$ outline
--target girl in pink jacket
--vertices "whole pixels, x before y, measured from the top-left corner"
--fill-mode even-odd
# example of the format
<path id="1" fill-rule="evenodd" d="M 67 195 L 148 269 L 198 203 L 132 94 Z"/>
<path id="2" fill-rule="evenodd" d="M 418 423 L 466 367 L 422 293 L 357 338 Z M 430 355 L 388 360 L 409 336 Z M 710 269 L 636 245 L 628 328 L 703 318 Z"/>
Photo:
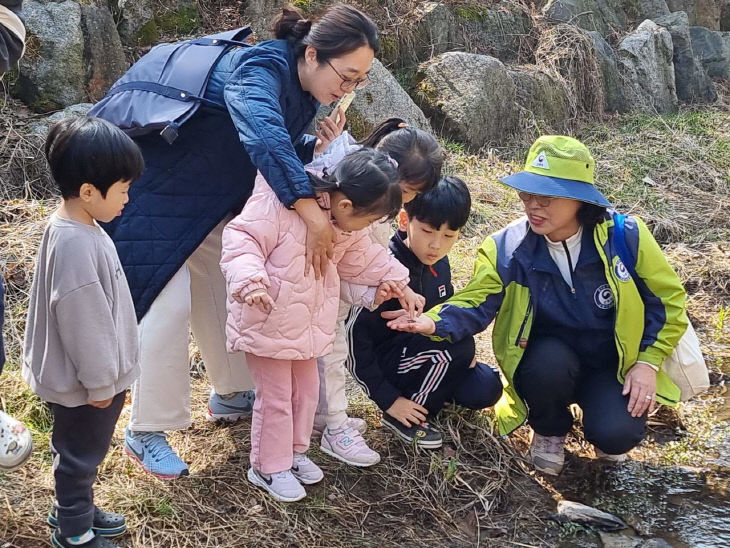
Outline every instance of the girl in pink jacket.
<path id="1" fill-rule="evenodd" d="M 263 178 L 259 174 L 252 195 L 241 213 L 224 228 L 221 266 L 227 282 L 229 295 L 226 331 L 230 351 L 244 351 L 256 386 L 251 435 L 251 467 L 248 472 L 248 480 L 267 491 L 276 499 L 287 502 L 299 500 L 307 494 L 301 484 L 312 484 L 321 480 L 324 474 L 305 454 L 308 449 L 319 392 L 316 359 L 332 351 L 340 292 L 340 278 L 362 285 L 383 287 L 385 291 L 403 294 L 403 301 L 412 306 L 421 299 L 407 287 L 408 271 L 381 246 L 372 242 L 367 229 L 375 221 L 396 215 L 401 203 L 401 193 L 396 163 L 385 154 L 367 148 L 347 155 L 330 175 L 320 178 L 310 174 L 321 207 L 329 211 L 336 234 L 331 261 L 319 280 L 312 271 L 305 275 L 307 227 L 299 215 L 283 206 Z"/>

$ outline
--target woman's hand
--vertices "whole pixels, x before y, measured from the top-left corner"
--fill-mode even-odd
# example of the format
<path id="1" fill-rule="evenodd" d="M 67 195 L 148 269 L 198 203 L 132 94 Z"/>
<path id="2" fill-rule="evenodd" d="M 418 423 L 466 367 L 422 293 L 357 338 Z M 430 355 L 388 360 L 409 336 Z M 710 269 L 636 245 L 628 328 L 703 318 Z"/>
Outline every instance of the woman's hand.
<path id="1" fill-rule="evenodd" d="M 636 363 L 629 371 L 625 379 L 622 395 L 629 395 L 628 411 L 632 417 L 641 417 L 647 410 L 653 411 L 655 405 L 656 391 L 656 371 L 648 365 L 644 363 Z"/>
<path id="2" fill-rule="evenodd" d="M 261 311 L 266 312 L 276 308 L 274 301 L 265 289 L 257 289 L 250 292 L 243 297 L 243 302 L 249 306 L 257 306 Z"/>
<path id="3" fill-rule="evenodd" d="M 395 311 L 388 311 L 381 313 L 381 317 L 388 320 L 387 326 L 391 329 L 401 331 L 419 333 L 426 335 L 432 335 L 435 331 L 435 322 L 429 317 L 425 315 L 421 315 L 414 319 L 410 319 L 408 311 L 402 309 Z"/>
<path id="4" fill-rule="evenodd" d="M 307 225 L 305 276 L 308 275 L 310 267 L 314 267 L 315 278 L 319 279 L 326 270 L 328 262 L 332 257 L 332 250 L 335 234 L 326 212 L 321 209 L 315 199 L 300 199 L 295 202 L 294 208 Z"/>
<path id="5" fill-rule="evenodd" d="M 314 150 L 316 155 L 324 152 L 327 148 L 338 136 L 342 134 L 346 121 L 345 113 L 338 107 L 331 114 L 320 121 L 318 125 L 318 130 L 315 130 L 315 134 L 318 139 Z M 340 114 L 339 121 L 335 123 L 338 111 Z"/>
<path id="6" fill-rule="evenodd" d="M 391 416 L 401 422 L 404 426 L 409 427 L 426 422 L 427 418 L 428 410 L 422 406 L 400 395 L 386 412 Z"/>
<path id="7" fill-rule="evenodd" d="M 425 305 L 425 298 L 419 294 L 415 293 L 410 287 L 405 287 L 403 290 L 403 296 L 399 300 L 400 303 L 404 310 L 408 312 L 408 317 L 411 321 L 420 316 Z"/>

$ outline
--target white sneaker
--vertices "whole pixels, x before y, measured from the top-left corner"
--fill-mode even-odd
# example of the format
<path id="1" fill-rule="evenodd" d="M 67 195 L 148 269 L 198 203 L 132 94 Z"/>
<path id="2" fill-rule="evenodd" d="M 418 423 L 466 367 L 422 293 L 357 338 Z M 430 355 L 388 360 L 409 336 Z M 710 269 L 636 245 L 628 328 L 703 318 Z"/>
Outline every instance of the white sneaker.
<path id="1" fill-rule="evenodd" d="M 307 485 L 315 484 L 322 480 L 324 476 L 323 471 L 304 454 L 294 452 L 293 461 L 291 471 L 294 477 L 301 483 Z"/>
<path id="2" fill-rule="evenodd" d="M 21 466 L 30 458 L 33 447 L 32 437 L 30 431 L 26 428 L 24 424 L 5 413 L 0 410 L 0 470 L 7 472 L 13 471 Z"/>
<path id="3" fill-rule="evenodd" d="M 348 427 L 358 431 L 362 436 L 367 430 L 367 424 L 365 420 L 355 417 L 348 417 L 342 428 L 346 428 Z M 321 436 L 326 426 L 325 418 L 316 417 L 313 427 L 312 435 L 317 437 Z"/>
<path id="4" fill-rule="evenodd" d="M 594 446 L 594 450 L 596 458 L 606 462 L 615 463 L 619 463 L 624 462 L 628 460 L 628 453 L 616 454 L 608 454 L 604 452 L 597 447 Z"/>
<path id="5" fill-rule="evenodd" d="M 248 480 L 253 484 L 264 489 L 275 499 L 284 502 L 294 502 L 300 500 L 306 496 L 306 492 L 303 487 L 289 469 L 284 471 L 269 475 L 258 472 L 251 468 L 249 468 L 247 475 Z"/>
<path id="6" fill-rule="evenodd" d="M 533 430 L 531 444 L 529 450 L 529 455 L 535 469 L 539 471 L 547 474 L 556 476 L 560 474 L 563 468 L 565 455 L 564 445 L 566 436 L 544 436 L 537 434 Z"/>
<path id="7" fill-rule="evenodd" d="M 366 467 L 374 465 L 380 462 L 380 454 L 368 447 L 360 432 L 353 428 L 349 427 L 344 427 L 334 431 L 326 428 L 322 436 L 320 448 L 324 453 L 353 466 L 360 467 Z"/>

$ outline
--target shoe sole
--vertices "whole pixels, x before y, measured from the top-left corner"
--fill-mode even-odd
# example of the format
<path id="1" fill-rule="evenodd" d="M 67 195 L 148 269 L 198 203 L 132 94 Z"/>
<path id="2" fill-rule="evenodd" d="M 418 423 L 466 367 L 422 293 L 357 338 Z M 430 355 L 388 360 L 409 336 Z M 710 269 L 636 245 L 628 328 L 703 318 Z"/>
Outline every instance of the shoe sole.
<path id="1" fill-rule="evenodd" d="M 324 478 L 324 474 L 319 478 L 315 480 L 310 480 L 306 478 L 299 476 L 292 471 L 292 475 L 302 484 L 307 485 L 313 485 L 320 482 Z"/>
<path id="2" fill-rule="evenodd" d="M 52 533 L 50 537 L 50 541 L 52 546 L 55 548 L 66 548 L 61 544 L 59 544 L 55 537 L 56 536 Z"/>
<path id="3" fill-rule="evenodd" d="M 161 480 L 166 481 L 170 481 L 189 476 L 189 471 L 184 472 L 178 475 L 167 475 L 163 474 L 155 473 L 146 468 L 140 459 L 132 452 L 128 448 L 124 447 L 124 452 L 134 461 L 146 472 L 151 475 Z"/>
<path id="4" fill-rule="evenodd" d="M 91 527 L 94 533 L 107 538 L 110 538 L 122 535 L 127 531 L 127 527 L 125 523 L 124 525 L 114 528 L 103 528 Z M 54 528 L 54 529 L 58 527 L 58 523 L 57 518 L 53 517 L 52 515 L 48 515 L 46 522 L 50 527 Z"/>
<path id="5" fill-rule="evenodd" d="M 19 462 L 11 466 L 0 465 L 0 471 L 8 473 L 18 469 L 24 465 L 31 457 L 34 446 L 32 438 L 29 443 L 26 447 L 24 452 L 20 458 Z"/>
<path id="6" fill-rule="evenodd" d="M 281 502 L 295 502 L 302 499 L 307 495 L 305 493 L 297 497 L 285 497 L 272 491 L 268 485 L 262 480 L 258 476 L 252 468 L 248 470 L 247 477 L 248 481 L 254 485 L 265 490 L 275 499 Z"/>
<path id="7" fill-rule="evenodd" d="M 252 412 L 232 413 L 228 414 L 217 414 L 213 413 L 209 408 L 205 417 L 208 422 L 215 423 L 227 423 L 232 424 L 249 417 L 252 415 Z"/>
<path id="8" fill-rule="evenodd" d="M 385 421 L 381 421 L 381 425 L 387 427 L 391 430 L 402 440 L 409 444 L 414 444 L 414 438 L 410 438 L 405 435 L 396 427 Z M 436 449 L 441 448 L 443 444 L 443 440 L 433 441 L 424 441 L 416 440 L 415 442 L 417 446 L 426 449 Z"/>
<path id="9" fill-rule="evenodd" d="M 530 461 L 532 465 L 535 470 L 544 474 L 555 476 L 559 476 L 563 469 L 564 465 L 555 464 L 555 466 L 560 466 L 560 470 L 556 470 L 548 467 L 542 466 L 535 462 L 531 454 L 530 456 Z"/>
<path id="10" fill-rule="evenodd" d="M 379 463 L 381 459 L 380 460 L 380 455 L 377 460 L 371 463 L 364 463 L 352 461 L 349 460 L 343 456 L 338 454 L 334 451 L 325 447 L 322 445 L 320 445 L 320 450 L 324 453 L 351 466 L 360 468 L 364 468 L 372 466 Z"/>

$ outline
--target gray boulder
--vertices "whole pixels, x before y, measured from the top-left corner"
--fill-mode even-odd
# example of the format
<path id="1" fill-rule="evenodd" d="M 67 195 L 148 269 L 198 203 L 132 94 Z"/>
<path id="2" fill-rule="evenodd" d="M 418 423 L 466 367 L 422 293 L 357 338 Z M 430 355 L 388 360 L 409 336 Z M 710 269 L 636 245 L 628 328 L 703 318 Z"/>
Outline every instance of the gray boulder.
<path id="1" fill-rule="evenodd" d="M 394 65 L 400 67 L 418 64 L 440 54 L 455 48 L 457 31 L 456 20 L 450 8 L 439 2 L 428 1 L 418 5 L 414 11 L 408 23 L 395 27 L 393 36 L 381 36 L 381 56 Z"/>
<path id="2" fill-rule="evenodd" d="M 108 0 L 109 6 L 118 24 L 118 30 L 122 43 L 129 46 L 150 45 L 158 41 L 159 37 L 159 31 L 154 20 L 154 13 L 152 8 L 153 0 Z"/>
<path id="3" fill-rule="evenodd" d="M 463 7 L 454 9 L 454 15 L 456 27 L 454 42 L 455 49 L 492 56 L 504 61 L 509 61 L 517 59 L 521 51 L 529 40 L 532 28 L 532 21 L 528 13 L 506 2 L 490 8 L 482 7 Z"/>
<path id="4" fill-rule="evenodd" d="M 59 2 L 49 2 L 34 0 L 26 0 L 23 6 L 22 16 L 27 30 L 27 48 L 25 57 L 20 61 L 18 77 L 12 88 L 13 93 L 36 111 L 50 111 L 81 102 L 85 95 L 84 40 L 81 23 L 81 6 L 70 0 Z"/>
<path id="5" fill-rule="evenodd" d="M 637 7 L 638 14 L 641 19 L 639 20 L 644 20 L 648 19 L 655 20 L 656 18 L 668 15 L 670 11 L 666 0 L 638 0 Z"/>
<path id="6" fill-rule="evenodd" d="M 389 71 L 376 59 L 373 63 L 370 73 L 370 84 L 364 89 L 357 91 L 356 96 L 347 112 L 347 117 L 350 130 L 352 134 L 359 138 L 364 137 L 378 124 L 389 117 L 399 117 L 405 120 L 410 124 L 430 132 L 431 127 L 424 114 Z"/>
<path id="7" fill-rule="evenodd" d="M 570 117 L 570 106 L 568 101 L 565 87 L 544 71 L 534 66 L 513 67 L 508 72 L 514 83 L 516 92 L 516 102 L 520 111 L 523 124 L 520 126 L 532 126 L 542 128 L 546 125 L 557 132 L 561 132 L 565 129 L 567 121 Z"/>
<path id="8" fill-rule="evenodd" d="M 28 125 L 29 134 L 39 136 L 44 140 L 51 125 L 65 118 L 85 116 L 94 105 L 91 103 L 81 103 L 69 106 L 59 111 L 41 118 Z"/>
<path id="9" fill-rule="evenodd" d="M 548 20 L 555 22 L 571 23 L 587 31 L 597 31 L 604 36 L 626 29 L 628 23 L 628 19 L 621 3 L 611 0 L 550 0 L 543 8 L 543 13 Z"/>
<path id="10" fill-rule="evenodd" d="M 703 27 L 692 26 L 690 30 L 691 41 L 694 54 L 698 57 L 702 65 L 711 78 L 730 79 L 730 32 L 711 31 Z"/>
<path id="11" fill-rule="evenodd" d="M 727 5 L 727 0 L 666 0 L 669 8 L 671 12 L 683 11 L 687 14 L 690 26 L 700 26 L 705 27 L 711 30 L 726 30 L 721 28 L 721 23 L 723 10 Z"/>
<path id="12" fill-rule="evenodd" d="M 96 102 L 101 99 L 116 80 L 123 75 L 128 67 L 114 20 L 107 6 L 81 4 L 81 22 L 84 39 L 84 60 L 86 68 L 86 88 L 89 99 Z"/>
<path id="13" fill-rule="evenodd" d="M 515 102 L 516 90 L 514 83 L 506 67 L 496 58 L 469 53 L 448 52 L 420 66 L 417 79 L 416 93 L 424 110 L 430 117 L 435 130 L 466 144 L 472 149 L 478 149 L 490 143 L 503 141 L 505 137 L 515 132 L 519 119 Z"/>
<path id="14" fill-rule="evenodd" d="M 700 61 L 694 54 L 690 33 L 688 19 L 686 13 L 680 11 L 656 19 L 655 22 L 669 31 L 672 37 L 675 78 L 677 96 L 680 101 L 691 103 L 708 102 L 714 102 L 717 98 L 713 82 L 707 74 Z"/>
<path id="15" fill-rule="evenodd" d="M 246 24 L 250 25 L 258 41 L 274 38 L 271 32 L 271 23 L 273 19 L 287 3 L 280 0 L 248 0 L 245 4 L 245 8 L 244 13 Z"/>
<path id="16" fill-rule="evenodd" d="M 587 33 L 594 43 L 596 56 L 600 69 L 603 89 L 604 107 L 604 112 L 616 112 L 621 113 L 627 110 L 626 100 L 616 61 L 616 55 L 613 49 L 597 31 L 591 31 Z"/>
<path id="17" fill-rule="evenodd" d="M 629 109 L 650 113 L 671 113 L 677 110 L 678 103 L 675 85 L 672 38 L 668 30 L 647 19 L 634 32 L 623 39 L 618 48 L 618 68 L 623 82 Z"/>

